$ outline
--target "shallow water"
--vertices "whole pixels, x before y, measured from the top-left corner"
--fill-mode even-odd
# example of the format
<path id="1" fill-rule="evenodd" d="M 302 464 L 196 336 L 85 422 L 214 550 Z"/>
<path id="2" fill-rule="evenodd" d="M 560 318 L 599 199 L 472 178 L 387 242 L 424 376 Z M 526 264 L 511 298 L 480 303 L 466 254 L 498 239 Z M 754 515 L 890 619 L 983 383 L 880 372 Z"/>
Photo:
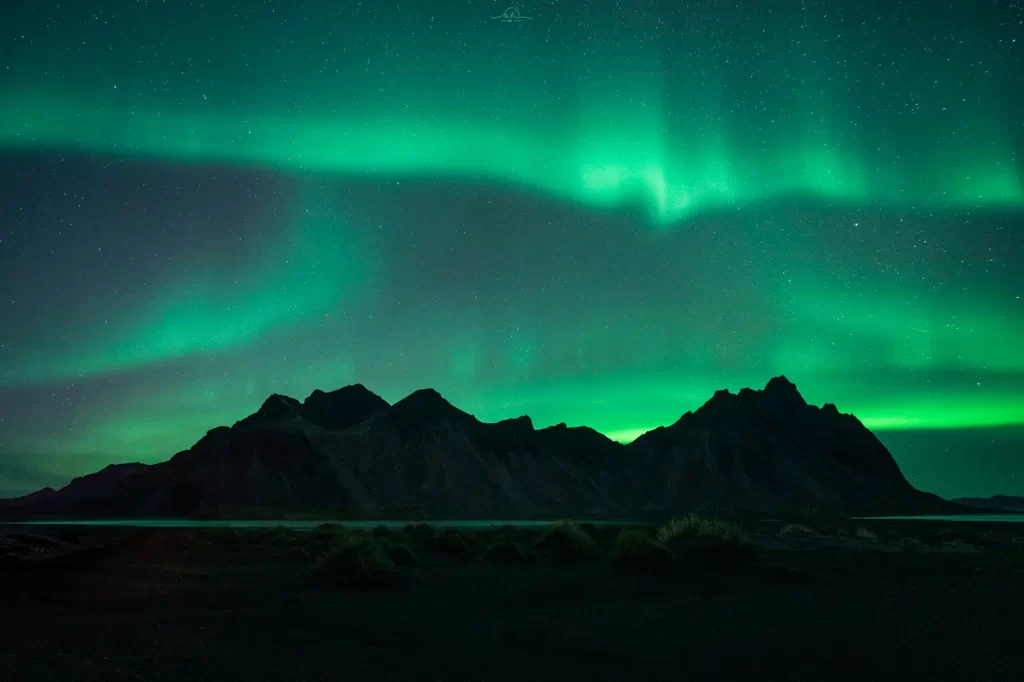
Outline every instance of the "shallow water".
<path id="1" fill-rule="evenodd" d="M 553 525 L 557 520 L 526 521 L 522 520 L 355 520 L 334 521 L 314 520 L 225 520 L 147 519 L 135 520 L 113 519 L 109 520 L 69 520 L 65 521 L 43 520 L 16 522 L 0 522 L 0 525 L 86 526 L 168 528 L 277 528 L 284 527 L 296 530 L 310 530 L 327 523 L 358 529 L 370 529 L 383 526 L 394 529 L 400 529 L 413 524 L 423 524 L 438 528 L 476 529 L 483 530 L 507 526 L 523 528 L 543 528 Z M 635 525 L 637 522 L 609 520 L 597 521 L 586 521 L 592 525 L 609 526 Z"/>
<path id="2" fill-rule="evenodd" d="M 911 520 L 915 521 L 924 520 L 929 520 L 951 522 L 1013 522 L 1020 523 L 1024 522 L 1024 513 L 1016 513 L 1012 514 L 992 514 L 970 515 L 935 515 L 901 516 L 861 517 L 854 518 L 869 520 Z"/>
<path id="3" fill-rule="evenodd" d="M 289 528 L 295 530 L 310 530 L 327 523 L 340 525 L 355 529 L 370 529 L 382 526 L 393 529 L 400 529 L 413 524 L 422 524 L 437 528 L 450 528 L 470 530 L 484 530 L 507 526 L 522 528 L 544 528 L 556 524 L 557 520 L 352 520 L 335 521 L 315 520 L 202 520 L 180 519 L 111 519 L 107 520 L 40 520 L 16 522 L 0 522 L 0 525 L 78 526 L 158 528 Z M 1010 514 L 940 515 L 853 517 L 864 520 L 890 520 L 960 522 L 999 522 L 1024 523 L 1024 513 Z M 594 526 L 619 526 L 642 525 L 642 522 L 622 520 L 584 521 Z"/>

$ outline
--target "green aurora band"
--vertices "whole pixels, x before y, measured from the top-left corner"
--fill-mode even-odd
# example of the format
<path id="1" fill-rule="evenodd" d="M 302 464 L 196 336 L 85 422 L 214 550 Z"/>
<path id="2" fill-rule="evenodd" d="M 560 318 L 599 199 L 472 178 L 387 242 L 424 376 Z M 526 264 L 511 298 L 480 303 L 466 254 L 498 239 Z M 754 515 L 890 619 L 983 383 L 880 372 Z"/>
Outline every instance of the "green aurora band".
<path id="1" fill-rule="evenodd" d="M 932 53 L 951 47 L 924 42 L 891 54 L 882 42 L 887 31 L 906 32 L 900 18 L 865 6 L 862 17 L 843 15 L 841 3 L 823 3 L 811 18 L 794 1 L 788 12 L 759 11 L 754 5 L 706 13 L 656 4 L 611 19 L 570 3 L 547 7 L 548 25 L 509 26 L 457 9 L 400 7 L 395 16 L 360 14 L 359 8 L 330 9 L 300 1 L 288 7 L 254 8 L 240 16 L 218 7 L 129 8 L 110 18 L 88 5 L 60 10 L 60 24 L 76 27 L 66 14 L 79 12 L 78 35 L 55 36 L 44 7 L 17 20 L 0 108 L 0 145 L 10 148 L 74 150 L 166 160 L 248 164 L 300 172 L 393 173 L 488 178 L 603 207 L 642 201 L 654 222 L 670 225 L 699 210 L 795 195 L 934 208 L 1022 206 L 1024 193 L 1015 147 L 1020 107 L 1005 81 L 986 70 L 980 78 L 969 58 L 1005 60 L 1009 46 L 991 46 L 981 17 L 950 38 L 960 58 L 952 63 Z M 870 20 L 869 49 L 856 37 L 856 19 Z M 41 50 L 43 42 L 65 48 Z M 582 31 L 573 18 L 589 23 Z"/>
<path id="2" fill-rule="evenodd" d="M 1006 143 L 998 139 L 935 151 L 934 141 L 908 152 L 916 161 L 902 166 L 873 167 L 856 148 L 824 128 L 786 150 L 732 151 L 722 130 L 710 130 L 710 142 L 671 141 L 658 123 L 635 124 L 628 115 L 605 117 L 600 124 L 585 124 L 576 144 L 545 144 L 507 124 L 476 125 L 403 115 L 347 121 L 336 119 L 281 119 L 255 114 L 252 120 L 224 114 L 180 116 L 88 98 L 8 94 L 0 111 L 0 143 L 12 148 L 55 148 L 166 160 L 240 163 L 305 173 L 322 172 L 441 175 L 512 183 L 598 206 L 615 206 L 629 200 L 641 200 L 656 223 L 671 225 L 701 209 L 748 204 L 780 197 L 813 196 L 852 202 L 878 202 L 940 209 L 977 206 L 1020 207 L 1024 201 L 1024 188 Z M 595 105 L 590 116 L 598 120 L 607 106 Z M 955 172 L 942 164 L 950 157 L 959 159 Z M 702 149 L 692 154 L 675 150 L 696 146 Z"/>
<path id="3" fill-rule="evenodd" d="M 590 425 L 622 441 L 679 417 L 721 387 L 761 386 L 772 373 L 793 376 L 810 402 L 834 402 L 875 429 L 938 429 L 1024 425 L 1024 392 L 1011 379 L 990 385 L 985 377 L 1024 375 L 1024 324 L 1018 292 L 979 304 L 926 292 L 910 305 L 901 282 L 894 280 L 850 298 L 813 270 L 796 274 L 797 286 L 767 290 L 765 296 L 786 301 L 793 329 L 813 330 L 760 348 L 757 368 L 718 372 L 694 330 L 668 325 L 656 335 L 622 341 L 623 315 L 595 312 L 593 324 L 563 338 L 523 321 L 508 333 L 421 338 L 444 354 L 442 377 L 411 369 L 401 379 L 372 383 L 374 365 L 341 351 L 325 356 L 315 341 L 291 341 L 293 361 L 254 365 L 284 338 L 330 333 L 321 324 L 372 287 L 379 255 L 343 223 L 322 184 L 341 177 L 482 181 L 610 213 L 642 206 L 647 228 L 661 235 L 686 230 L 690 220 L 715 211 L 744 211 L 791 198 L 898 212 L 1024 212 L 1019 92 L 1011 86 L 1021 47 L 987 39 L 988 9 L 951 31 L 949 16 L 915 15 L 917 43 L 906 43 L 908 17 L 879 6 L 856 9 L 809 1 L 774 13 L 738 3 L 727 17 L 691 9 L 663 22 L 668 5 L 607 17 L 584 4 L 539 6 L 532 24 L 511 26 L 489 20 L 494 8 L 380 8 L 379 13 L 298 2 L 273 7 L 254 3 L 238 16 L 226 6 L 167 3 L 105 11 L 88 2 L 16 12 L 0 51 L 7 68 L 0 83 L 0 153 L 64 153 L 162 164 L 225 165 L 256 172 L 285 173 L 299 189 L 280 233 L 242 277 L 223 278 L 215 266 L 153 274 L 159 284 L 141 302 L 110 307 L 111 324 L 82 321 L 73 348 L 36 343 L 41 327 L 14 339 L 15 359 L 0 374 L 0 387 L 19 389 L 183 362 L 190 367 L 163 396 L 129 391 L 116 409 L 90 418 L 82 428 L 27 436 L 7 444 L 23 452 L 56 452 L 86 458 L 158 460 L 191 444 L 204 430 L 251 413 L 270 391 L 296 395 L 362 380 L 391 401 L 422 385 L 434 385 L 456 404 L 491 421 L 528 411 L 539 426 L 566 420 Z M 885 366 L 922 374 L 957 366 L 979 374 L 970 391 L 954 384 L 888 390 L 855 378 L 886 347 Z M 536 377 L 537 357 L 554 346 L 573 348 L 583 373 Z M 606 366 L 624 342 L 639 361 L 620 372 Z M 491 352 L 501 355 L 502 380 L 486 383 L 480 376 Z M 294 359 L 319 357 L 315 369 Z"/>
<path id="4" fill-rule="evenodd" d="M 368 259 L 359 244 L 343 242 L 346 232 L 324 212 L 333 200 L 328 196 L 317 197 L 311 187 L 296 202 L 287 239 L 265 245 L 268 254 L 240 277 L 233 279 L 218 272 L 215 265 L 199 262 L 163 282 L 163 295 L 111 316 L 99 324 L 88 325 L 77 332 L 76 351 L 66 355 L 45 344 L 28 348 L 15 369 L 0 378 L 0 385 L 54 381 L 70 377 L 85 377 L 200 353 L 216 353 L 247 345 L 271 331 L 299 319 L 326 314 L 341 304 L 355 285 L 368 285 Z"/>

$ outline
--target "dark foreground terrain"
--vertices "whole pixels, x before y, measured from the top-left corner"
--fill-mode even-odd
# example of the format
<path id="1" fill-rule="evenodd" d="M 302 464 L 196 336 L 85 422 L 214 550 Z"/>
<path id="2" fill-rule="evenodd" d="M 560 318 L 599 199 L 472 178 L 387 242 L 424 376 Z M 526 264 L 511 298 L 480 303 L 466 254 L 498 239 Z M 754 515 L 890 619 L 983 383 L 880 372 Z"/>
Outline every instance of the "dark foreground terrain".
<path id="1" fill-rule="evenodd" d="M 747 524 L 744 529 L 690 518 L 669 530 L 596 528 L 567 523 L 550 530 L 436 531 L 419 525 L 399 531 L 355 532 L 329 526 L 305 534 L 281 530 L 0 527 L 0 675 L 7 680 L 182 680 L 452 680 L 810 679 L 1024 680 L 1024 530 L 1013 524 L 869 521 Z"/>

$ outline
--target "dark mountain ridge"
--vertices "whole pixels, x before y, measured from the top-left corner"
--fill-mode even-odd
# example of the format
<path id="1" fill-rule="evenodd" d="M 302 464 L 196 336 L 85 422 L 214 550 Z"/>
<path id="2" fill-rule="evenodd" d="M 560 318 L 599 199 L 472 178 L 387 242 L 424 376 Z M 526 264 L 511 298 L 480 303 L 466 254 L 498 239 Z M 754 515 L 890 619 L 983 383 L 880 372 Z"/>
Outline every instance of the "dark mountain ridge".
<path id="1" fill-rule="evenodd" d="M 289 421 L 298 418 L 327 431 L 336 431 L 351 427 L 388 408 L 389 404 L 379 396 L 373 393 L 361 384 L 354 384 L 329 392 L 315 390 L 302 403 L 291 397 L 278 394 L 274 394 L 267 398 L 256 413 L 247 417 L 236 424 L 254 424 L 258 426 L 271 422 Z"/>
<path id="2" fill-rule="evenodd" d="M 624 446 L 587 427 L 553 426 L 537 430 L 526 416 L 486 424 L 452 405 L 433 389 L 418 390 L 392 406 L 360 384 L 328 392 L 316 391 L 303 401 L 272 394 L 255 413 L 231 426 L 213 428 L 191 448 L 162 463 L 118 465 L 75 480 L 63 489 L 0 502 L 0 514 L 9 517 L 272 517 L 301 513 L 357 517 L 510 518 L 667 514 L 696 509 L 773 513 L 810 511 L 853 514 L 947 513 L 957 507 L 932 495 L 915 490 L 905 479 L 888 451 L 860 421 L 829 404 L 820 408 L 807 404 L 789 380 L 776 376 L 763 390 L 719 391 L 699 409 Z"/>
<path id="3" fill-rule="evenodd" d="M 972 497 L 956 498 L 951 501 L 954 503 L 979 510 L 990 511 L 1017 512 L 1024 512 L 1024 497 L 1003 495 L 996 495 L 996 496 L 981 498 Z"/>

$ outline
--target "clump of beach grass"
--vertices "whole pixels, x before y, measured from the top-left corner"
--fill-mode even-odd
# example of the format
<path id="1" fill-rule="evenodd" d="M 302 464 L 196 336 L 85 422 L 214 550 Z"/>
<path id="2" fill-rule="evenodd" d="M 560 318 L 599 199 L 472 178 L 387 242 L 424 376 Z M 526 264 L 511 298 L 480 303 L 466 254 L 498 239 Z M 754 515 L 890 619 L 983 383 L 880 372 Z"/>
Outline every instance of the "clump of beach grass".
<path id="1" fill-rule="evenodd" d="M 693 538 L 716 538 L 720 540 L 741 544 L 748 543 L 747 534 L 735 523 L 714 517 L 702 516 L 692 512 L 682 516 L 674 518 L 657 530 L 657 539 L 664 544 L 678 539 Z"/>
<path id="2" fill-rule="evenodd" d="M 375 588 L 392 586 L 400 582 L 404 575 L 404 571 L 380 540 L 371 536 L 357 536 L 353 534 L 338 534 L 319 558 L 314 561 L 309 570 L 309 574 L 314 580 L 323 584 L 350 587 Z"/>
<path id="3" fill-rule="evenodd" d="M 613 541 L 610 552 L 611 561 L 622 571 L 634 573 L 659 574 L 667 573 L 672 569 L 673 559 L 672 554 L 667 547 L 646 531 L 638 529 L 626 529 L 619 532 Z"/>
<path id="4" fill-rule="evenodd" d="M 597 559 L 602 552 L 591 535 L 576 521 L 569 519 L 564 519 L 556 522 L 544 536 L 535 544 L 534 549 L 543 554 L 550 555 L 566 560 L 585 561 Z"/>

